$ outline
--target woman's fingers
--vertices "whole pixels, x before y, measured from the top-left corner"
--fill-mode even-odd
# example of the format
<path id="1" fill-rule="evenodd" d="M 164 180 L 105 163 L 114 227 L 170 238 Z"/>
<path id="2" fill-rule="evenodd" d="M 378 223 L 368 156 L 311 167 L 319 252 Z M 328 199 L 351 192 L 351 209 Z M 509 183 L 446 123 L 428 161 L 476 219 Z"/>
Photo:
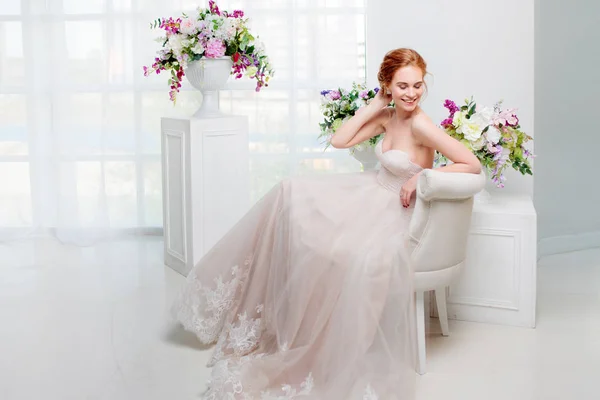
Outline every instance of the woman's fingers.
<path id="1" fill-rule="evenodd" d="M 401 189 L 400 194 L 400 199 L 402 206 L 406 208 L 410 206 L 410 201 L 412 196 L 412 192 L 410 192 L 407 190 Z"/>

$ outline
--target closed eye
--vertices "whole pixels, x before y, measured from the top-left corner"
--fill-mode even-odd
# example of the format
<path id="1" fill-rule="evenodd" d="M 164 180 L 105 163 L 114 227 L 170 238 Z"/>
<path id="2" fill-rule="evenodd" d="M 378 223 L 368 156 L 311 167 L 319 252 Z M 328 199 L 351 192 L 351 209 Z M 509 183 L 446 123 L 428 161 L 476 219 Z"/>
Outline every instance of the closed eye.
<path id="1" fill-rule="evenodd" d="M 407 83 L 398 83 L 397 85 L 399 88 L 404 90 L 405 89 L 409 86 L 408 85 Z M 422 82 L 417 82 L 419 83 L 414 84 L 414 86 L 417 90 L 418 89 L 422 86 Z"/>

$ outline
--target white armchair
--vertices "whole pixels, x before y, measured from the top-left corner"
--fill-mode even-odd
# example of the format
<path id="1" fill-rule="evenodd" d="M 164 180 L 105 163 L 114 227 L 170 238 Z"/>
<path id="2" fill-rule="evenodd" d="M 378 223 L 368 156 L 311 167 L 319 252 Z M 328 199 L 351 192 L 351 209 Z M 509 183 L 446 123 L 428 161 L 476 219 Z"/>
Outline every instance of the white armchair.
<path id="1" fill-rule="evenodd" d="M 451 173 L 440 172 L 433 170 L 424 170 L 418 181 L 415 207 L 409 229 L 410 250 L 412 263 L 415 273 L 416 309 L 418 352 L 418 373 L 423 375 L 426 371 L 424 292 L 434 290 L 442 334 L 447 337 L 449 335 L 446 305 L 446 289 L 461 270 L 466 256 L 467 240 L 470 227 L 474 195 L 483 189 L 485 184 L 485 174 Z"/>

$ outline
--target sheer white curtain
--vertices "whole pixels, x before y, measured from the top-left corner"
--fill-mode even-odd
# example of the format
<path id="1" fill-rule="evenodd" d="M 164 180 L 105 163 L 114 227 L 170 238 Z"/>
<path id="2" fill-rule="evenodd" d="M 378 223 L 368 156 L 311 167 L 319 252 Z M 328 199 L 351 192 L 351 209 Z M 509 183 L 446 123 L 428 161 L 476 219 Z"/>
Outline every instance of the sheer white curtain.
<path id="1" fill-rule="evenodd" d="M 165 76 L 143 77 L 142 68 L 153 60 L 158 32 L 149 29 L 149 22 L 157 17 L 174 15 L 207 3 L 200 0 L 1 0 L 0 5 L 0 234 L 3 239 L 40 233 L 56 235 L 60 240 L 83 244 L 120 232 L 160 232 L 162 224 L 160 165 L 160 116 L 189 115 L 199 106 L 200 96 L 186 84 L 175 108 L 169 101 Z M 258 0 L 230 1 L 216 1 L 223 10 L 243 9 L 252 20 L 252 28 L 264 41 L 277 73 L 268 88 L 257 94 L 251 81 L 231 81 L 220 97 L 222 110 L 250 116 L 251 179 L 252 201 L 256 200 L 278 180 L 289 174 L 359 170 L 359 165 L 343 151 L 324 151 L 318 141 L 319 91 L 365 78 L 365 0 Z"/>

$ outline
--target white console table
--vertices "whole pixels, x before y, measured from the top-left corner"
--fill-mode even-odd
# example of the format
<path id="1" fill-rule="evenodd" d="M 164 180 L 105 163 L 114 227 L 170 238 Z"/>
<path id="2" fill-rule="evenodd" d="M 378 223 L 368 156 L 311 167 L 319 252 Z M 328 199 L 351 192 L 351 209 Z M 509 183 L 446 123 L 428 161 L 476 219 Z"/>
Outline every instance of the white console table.
<path id="1" fill-rule="evenodd" d="M 164 258 L 165 264 L 183 275 L 187 275 L 191 269 L 200 259 L 245 213 L 249 204 L 248 165 L 248 119 L 243 116 L 228 116 L 223 118 L 161 118 L 164 245 Z"/>
<path id="2" fill-rule="evenodd" d="M 448 289 L 448 316 L 452 319 L 535 328 L 537 251 L 536 226 L 536 213 L 531 199 L 527 196 L 514 196 L 495 193 L 489 203 L 475 203 L 474 207 L 465 268 L 454 284 Z"/>

